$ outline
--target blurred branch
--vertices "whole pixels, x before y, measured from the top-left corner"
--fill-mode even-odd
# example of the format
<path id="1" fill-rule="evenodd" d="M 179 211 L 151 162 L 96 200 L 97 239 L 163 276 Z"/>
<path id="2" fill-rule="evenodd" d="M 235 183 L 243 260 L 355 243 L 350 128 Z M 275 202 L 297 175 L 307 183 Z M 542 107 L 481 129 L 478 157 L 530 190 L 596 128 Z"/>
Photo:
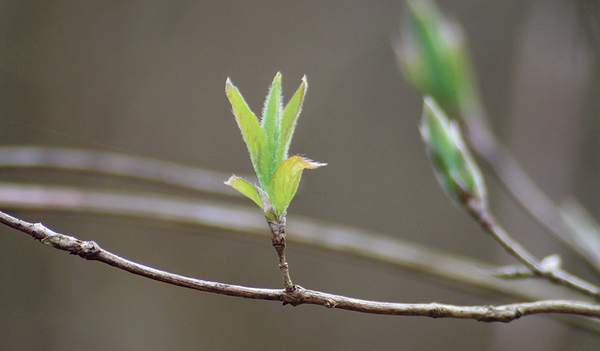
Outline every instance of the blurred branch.
<path id="1" fill-rule="evenodd" d="M 488 117 L 482 102 L 475 79 L 476 75 L 470 62 L 466 38 L 458 22 L 446 16 L 433 0 L 407 0 L 407 17 L 403 24 L 401 36 L 393 43 L 403 73 L 412 86 L 425 95 L 431 95 L 450 118 L 460 121 L 466 126 L 466 136 L 473 151 L 486 160 L 500 180 L 502 184 L 525 212 L 582 257 L 594 268 L 596 273 L 600 273 L 600 252 L 591 250 L 573 238 L 556 205 L 550 197 L 532 181 L 494 134 L 488 123 Z"/>
<path id="2" fill-rule="evenodd" d="M 593 317 L 600 317 L 600 306 L 576 301 L 552 300 L 497 306 L 458 306 L 434 303 L 424 304 L 408 304 L 381 302 L 356 299 L 310 290 L 297 286 L 290 290 L 255 288 L 189 278 L 155 269 L 130 261 L 104 250 L 92 241 L 82 241 L 74 237 L 55 232 L 39 223 L 30 223 L 0 212 L 0 222 L 27 234 L 45 244 L 89 260 L 93 260 L 105 263 L 122 270 L 158 281 L 196 290 L 232 296 L 255 299 L 281 301 L 285 304 L 296 306 L 303 304 L 311 304 L 366 313 L 391 315 L 420 316 L 435 318 L 450 318 L 473 319 L 485 322 L 509 322 L 526 315 L 546 313 L 557 313 Z"/>
<path id="3" fill-rule="evenodd" d="M 229 178 L 229 174 L 199 169 L 167 162 L 120 154 L 73 149 L 27 146 L 0 146 L 0 167 L 53 168 L 74 171 L 98 173 L 125 178 L 130 178 L 198 191 L 238 197 L 240 193 L 223 184 L 223 179 Z M 481 123 L 481 118 L 468 119 L 469 137 L 474 150 L 491 164 L 500 178 L 517 200 L 522 199 L 529 204 L 521 204 L 542 224 L 560 233 L 565 231 L 561 238 L 572 245 L 596 267 L 600 269 L 600 251 L 594 250 L 595 246 L 585 245 L 574 236 L 569 234 L 564 226 L 564 215 L 557 216 L 555 206 L 535 184 L 527 176 L 503 149 L 487 127 Z"/>
<path id="4" fill-rule="evenodd" d="M 205 192 L 236 196 L 241 194 L 230 187 L 224 186 L 223 181 L 229 178 L 230 174 L 215 172 L 137 156 L 132 156 L 114 153 L 89 151 L 87 150 L 29 146 L 2 146 L 0 150 L 0 167 L 13 167 L 40 168 L 44 167 L 62 169 L 74 171 L 99 173 L 114 176 L 136 179 Z"/>
<path id="5" fill-rule="evenodd" d="M 347 227 L 321 223 L 294 215 L 289 230 L 289 240 L 311 246 L 406 268 L 440 278 L 442 282 L 455 288 L 473 293 L 475 288 L 502 294 L 527 301 L 554 299 L 578 299 L 575 293 L 558 286 L 549 286 L 540 280 L 508 281 L 489 275 L 497 267 L 470 259 L 455 256 L 426 246 Z M 215 202 L 154 195 L 85 190 L 78 188 L 6 184 L 0 184 L 0 204 L 6 207 L 67 210 L 141 217 L 153 219 L 185 222 L 267 237 L 263 217 L 246 207 Z M 214 193 L 236 194 L 221 184 L 228 175 L 130 156 L 108 153 L 52 148 L 28 147 L 2 147 L 0 151 L 0 167 L 46 167 L 87 172 L 95 172 L 122 177 L 128 177 Z M 575 323 L 588 329 L 597 330 L 598 326 L 590 320 L 577 320 L 567 319 L 568 323 Z"/>
<path id="6" fill-rule="evenodd" d="M 584 258 L 596 272 L 600 274 L 600 252 L 588 246 L 577 240 L 571 234 L 563 216 L 555 203 L 538 187 L 518 164 L 506 149 L 495 137 L 489 128 L 480 120 L 474 118 L 465 120 L 468 131 L 467 136 L 474 151 L 486 161 L 491 167 L 509 193 L 525 211 L 529 215 L 550 232 L 560 239 Z"/>
<path id="7" fill-rule="evenodd" d="M 504 230 L 495 220 L 489 212 L 485 205 L 482 206 L 479 200 L 471 197 L 467 194 L 469 196 L 468 205 L 469 212 L 480 224 L 483 229 L 490 234 L 503 246 L 505 250 L 524 264 L 536 275 L 544 277 L 554 283 L 566 286 L 574 290 L 579 291 L 597 300 L 600 300 L 600 288 L 568 273 L 556 267 L 546 267 L 507 233 Z"/>
<path id="8" fill-rule="evenodd" d="M 543 277 L 555 283 L 563 285 L 597 299 L 600 299 L 600 288 L 567 273 L 560 269 L 560 260 L 547 260 L 545 265 L 531 254 L 497 224 L 488 207 L 487 192 L 483 177 L 464 142 L 458 124 L 447 117 L 433 98 L 426 96 L 424 101 L 422 122 L 420 128 L 423 140 L 427 147 L 427 152 L 433 165 L 435 175 L 439 183 L 450 198 L 460 206 L 464 207 L 473 218 L 509 253 L 531 270 L 533 274 Z"/>

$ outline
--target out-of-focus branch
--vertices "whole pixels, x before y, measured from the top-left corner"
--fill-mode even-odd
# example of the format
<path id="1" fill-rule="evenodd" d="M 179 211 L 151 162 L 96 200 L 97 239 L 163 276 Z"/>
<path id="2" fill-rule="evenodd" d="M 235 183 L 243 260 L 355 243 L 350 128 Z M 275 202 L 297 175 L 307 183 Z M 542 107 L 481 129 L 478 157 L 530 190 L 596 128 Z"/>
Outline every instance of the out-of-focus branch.
<path id="1" fill-rule="evenodd" d="M 482 102 L 469 56 L 466 38 L 458 22 L 446 16 L 433 0 L 407 0 L 407 16 L 403 24 L 401 36 L 394 44 L 402 71 L 410 84 L 424 95 L 432 96 L 448 116 L 464 125 L 468 143 L 474 152 L 486 160 L 510 194 L 525 211 L 530 216 L 580 255 L 595 269 L 596 273 L 600 273 L 600 253 L 592 247 L 584 245 L 574 236 L 565 223 L 555 203 L 531 180 L 504 146 L 498 141 L 488 123 L 488 117 Z"/>
<path id="2" fill-rule="evenodd" d="M 466 135 L 473 150 L 487 162 L 509 193 L 526 212 L 540 224 L 580 254 L 600 274 L 600 255 L 594 246 L 584 245 L 571 234 L 558 207 L 530 178 L 506 149 L 495 137 L 482 118 L 470 118 L 465 120 L 468 132 Z"/>
<path id="3" fill-rule="evenodd" d="M 516 258 L 536 275 L 583 293 L 600 301 L 600 288 L 567 273 L 561 270 L 558 264 L 548 264 L 544 265 L 516 241 L 497 224 L 489 209 L 486 188 L 481 172 L 474 161 L 465 145 L 458 125 L 450 120 L 432 97 L 425 97 L 424 102 L 422 122 L 420 128 L 423 140 L 427 147 L 427 152 L 432 162 L 435 175 L 439 183 L 451 199 L 464 208 L 481 226 L 487 232 L 510 254 Z"/>
<path id="4" fill-rule="evenodd" d="M 508 234 L 504 230 L 500 225 L 498 225 L 488 209 L 475 199 L 467 199 L 469 213 L 480 223 L 481 227 L 505 248 L 505 250 L 516 258 L 526 266 L 536 275 L 541 276 L 555 283 L 566 286 L 574 290 L 579 291 L 597 300 L 600 300 L 600 288 L 568 273 L 558 268 L 547 268 Z"/>
<path id="5" fill-rule="evenodd" d="M 122 270 L 158 281 L 196 290 L 231 296 L 255 299 L 281 301 L 285 304 L 296 306 L 303 304 L 311 304 L 365 313 L 390 315 L 421 316 L 435 318 L 449 318 L 472 319 L 485 322 L 509 322 L 526 315 L 546 313 L 555 313 L 594 317 L 600 317 L 600 306 L 576 301 L 552 300 L 497 306 L 459 306 L 434 303 L 422 304 L 407 304 L 371 301 L 351 298 L 305 289 L 299 286 L 287 290 L 277 289 L 255 288 L 190 278 L 152 268 L 130 261 L 105 250 L 92 241 L 82 241 L 74 237 L 55 232 L 39 223 L 28 223 L 0 211 L 0 222 L 27 234 L 45 244 L 77 255 L 88 260 L 93 260 L 105 263 Z"/>
<path id="6" fill-rule="evenodd" d="M 127 178 L 131 178 L 199 191 L 227 195 L 240 196 L 240 193 L 229 187 L 223 185 L 223 181 L 229 178 L 230 174 L 221 173 L 142 157 L 106 152 L 100 152 L 78 149 L 26 146 L 2 146 L 0 150 L 0 167 L 33 168 L 53 168 L 73 171 L 98 173 Z"/>

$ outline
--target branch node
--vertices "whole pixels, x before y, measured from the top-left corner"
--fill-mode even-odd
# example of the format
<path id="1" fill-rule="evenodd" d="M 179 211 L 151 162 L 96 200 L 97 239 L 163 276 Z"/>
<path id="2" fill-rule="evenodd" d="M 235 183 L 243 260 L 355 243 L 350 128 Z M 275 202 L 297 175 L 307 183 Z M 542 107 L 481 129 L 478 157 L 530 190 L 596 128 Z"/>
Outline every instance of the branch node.
<path id="1" fill-rule="evenodd" d="M 304 303 L 304 301 L 306 289 L 305 289 L 298 285 L 293 285 L 290 290 L 286 289 L 284 294 L 283 297 L 283 304 L 284 306 L 288 304 L 289 304 L 295 307 Z"/>
<path id="2" fill-rule="evenodd" d="M 87 260 L 91 260 L 95 259 L 95 256 L 99 254 L 101 250 L 98 244 L 94 241 L 82 241 L 80 247 L 81 245 L 81 253 L 78 255 Z"/>

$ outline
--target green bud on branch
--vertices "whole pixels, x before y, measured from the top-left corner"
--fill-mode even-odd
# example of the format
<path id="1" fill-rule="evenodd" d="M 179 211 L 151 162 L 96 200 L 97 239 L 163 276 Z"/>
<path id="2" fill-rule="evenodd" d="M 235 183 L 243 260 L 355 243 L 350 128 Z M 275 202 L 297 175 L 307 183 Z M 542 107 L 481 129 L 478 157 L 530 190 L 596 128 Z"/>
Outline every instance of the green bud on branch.
<path id="1" fill-rule="evenodd" d="M 475 82 L 463 33 L 459 24 L 445 17 L 433 0 L 413 0 L 408 2 L 408 18 L 403 23 L 401 42 L 396 48 L 397 55 L 403 72 L 412 86 L 424 95 L 430 95 L 436 100 L 443 110 L 453 118 L 463 115 L 473 101 L 477 101 Z"/>
<path id="2" fill-rule="evenodd" d="M 432 162 L 437 180 L 448 195 L 457 203 L 462 206 L 467 206 L 467 201 L 476 200 L 479 206 L 485 207 L 487 202 L 486 197 L 486 190 L 483 177 L 468 149 L 462 137 L 458 124 L 454 121 L 450 121 L 432 97 L 425 97 L 423 110 L 422 121 L 420 128 L 422 138 L 427 147 L 428 154 Z"/>

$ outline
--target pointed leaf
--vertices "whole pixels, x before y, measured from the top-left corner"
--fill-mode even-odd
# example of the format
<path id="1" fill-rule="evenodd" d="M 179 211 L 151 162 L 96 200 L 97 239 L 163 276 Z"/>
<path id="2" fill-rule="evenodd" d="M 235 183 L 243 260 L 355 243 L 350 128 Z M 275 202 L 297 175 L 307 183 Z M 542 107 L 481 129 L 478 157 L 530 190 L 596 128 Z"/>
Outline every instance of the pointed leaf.
<path id="1" fill-rule="evenodd" d="M 288 156 L 289 147 L 295 128 L 298 116 L 300 115 L 303 102 L 308 86 L 305 75 L 302 79 L 302 83 L 292 98 L 288 103 L 283 112 L 281 122 L 280 147 L 277 154 L 277 160 L 278 164 L 284 161 Z"/>
<path id="2" fill-rule="evenodd" d="M 262 209 L 264 209 L 258 189 L 256 186 L 241 178 L 234 175 L 229 180 L 224 183 L 229 186 L 230 186 L 238 191 L 253 201 Z"/>
<path id="3" fill-rule="evenodd" d="M 277 212 L 277 216 L 280 217 L 286 210 L 289 204 L 293 198 L 297 190 L 303 169 L 315 169 L 326 165 L 326 163 L 320 163 L 298 156 L 293 156 L 284 161 L 278 168 L 271 181 L 269 194 Z"/>
<path id="4" fill-rule="evenodd" d="M 266 134 L 260 125 L 256 116 L 250 109 L 237 89 L 228 78 L 226 82 L 226 94 L 232 106 L 236 121 L 241 131 L 245 142 L 248 148 L 253 166 L 262 186 L 269 183 L 271 176 L 268 171 L 270 167 L 270 158 L 265 156 L 265 151 L 268 147 Z"/>
<path id="5" fill-rule="evenodd" d="M 281 74 L 278 72 L 275 77 L 269 90 L 262 113 L 261 125 L 267 137 L 267 148 L 264 154 L 269 155 L 271 162 L 270 161 L 268 171 L 270 180 L 276 168 L 279 164 L 276 159 L 277 150 L 280 148 L 279 141 L 279 136 L 281 128 L 281 123 L 280 125 L 282 107 L 281 86 Z M 266 184 L 262 184 L 266 191 Z"/>

